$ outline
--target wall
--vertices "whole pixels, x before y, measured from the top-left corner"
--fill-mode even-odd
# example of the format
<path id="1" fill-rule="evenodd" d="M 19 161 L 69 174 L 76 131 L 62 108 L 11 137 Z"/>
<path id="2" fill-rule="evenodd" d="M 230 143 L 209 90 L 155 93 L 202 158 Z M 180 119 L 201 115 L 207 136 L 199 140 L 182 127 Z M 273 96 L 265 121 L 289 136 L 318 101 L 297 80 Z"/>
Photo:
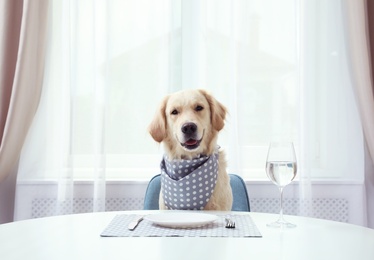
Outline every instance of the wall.
<path id="1" fill-rule="evenodd" d="M 366 225 L 366 217 L 364 209 L 363 198 L 365 189 L 363 183 L 343 182 L 317 182 L 313 184 L 313 200 L 310 201 L 297 199 L 299 190 L 296 182 L 285 188 L 285 214 L 297 214 L 301 211 L 305 211 L 310 213 L 312 217 L 327 219 L 361 225 Z M 19 199 L 18 219 L 23 219 L 48 216 L 52 215 L 57 206 L 63 209 L 69 207 L 69 202 L 57 202 L 54 192 L 56 189 L 56 184 L 52 182 L 48 183 L 44 182 L 42 183 L 24 183 L 18 187 L 27 195 Z M 106 211 L 134 210 L 142 209 L 143 205 L 144 194 L 147 186 L 147 181 L 119 181 L 117 182 L 109 182 L 107 188 Z M 251 211 L 275 213 L 279 213 L 279 196 L 277 188 L 268 182 L 247 182 L 247 187 L 251 202 Z M 73 201 L 75 208 L 73 213 L 80 213 L 92 211 L 92 184 L 85 182 L 78 182 L 75 186 L 75 193 L 76 197 Z M 303 209 L 298 206 L 303 204 Z"/>

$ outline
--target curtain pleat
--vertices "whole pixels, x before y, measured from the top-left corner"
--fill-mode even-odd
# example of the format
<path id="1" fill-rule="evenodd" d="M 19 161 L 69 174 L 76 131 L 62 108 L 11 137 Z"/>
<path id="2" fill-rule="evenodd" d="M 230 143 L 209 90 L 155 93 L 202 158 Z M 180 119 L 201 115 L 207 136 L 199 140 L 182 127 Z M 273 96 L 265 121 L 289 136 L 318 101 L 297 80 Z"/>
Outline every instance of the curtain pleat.
<path id="1" fill-rule="evenodd" d="M 0 145 L 0 181 L 5 178 L 16 163 L 19 157 L 21 149 L 39 102 L 42 87 L 42 83 L 44 68 L 44 57 L 46 45 L 45 41 L 47 22 L 48 1 L 43 0 L 41 1 L 5 1 L 3 11 L 2 38 L 5 42 L 2 46 L 0 55 L 1 59 L 1 98 L 1 102 L 0 125 L 1 142 Z M 19 31 L 19 38 L 16 32 Z"/>
<path id="2" fill-rule="evenodd" d="M 374 228 L 374 164 L 373 155 L 371 152 L 371 156 L 366 156 L 365 180 L 366 196 L 367 205 L 368 225 L 369 227 Z M 368 26 L 369 52 L 371 64 L 371 78 L 374 83 L 374 1 L 370 0 L 366 0 L 367 8 L 366 12 L 367 16 Z M 365 152 L 369 154 L 369 150 L 373 152 L 373 148 L 368 148 L 374 146 L 374 144 L 367 143 Z M 372 94 L 374 91 L 374 84 L 371 84 Z M 370 111 L 373 113 L 374 115 L 374 111 Z"/>

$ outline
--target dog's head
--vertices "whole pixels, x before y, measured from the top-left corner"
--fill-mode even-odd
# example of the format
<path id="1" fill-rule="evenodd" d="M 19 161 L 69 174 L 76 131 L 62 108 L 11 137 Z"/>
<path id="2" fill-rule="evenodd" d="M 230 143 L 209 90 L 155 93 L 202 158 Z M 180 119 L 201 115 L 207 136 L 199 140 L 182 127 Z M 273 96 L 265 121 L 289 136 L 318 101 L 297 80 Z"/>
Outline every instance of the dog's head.
<path id="1" fill-rule="evenodd" d="M 195 157 L 199 154 L 212 154 L 216 145 L 217 134 L 224 126 L 224 122 L 227 109 L 212 96 L 204 90 L 184 90 L 165 97 L 162 102 L 161 105 L 149 127 L 149 132 L 156 142 L 163 142 L 169 156 L 174 159 L 189 158 Z"/>

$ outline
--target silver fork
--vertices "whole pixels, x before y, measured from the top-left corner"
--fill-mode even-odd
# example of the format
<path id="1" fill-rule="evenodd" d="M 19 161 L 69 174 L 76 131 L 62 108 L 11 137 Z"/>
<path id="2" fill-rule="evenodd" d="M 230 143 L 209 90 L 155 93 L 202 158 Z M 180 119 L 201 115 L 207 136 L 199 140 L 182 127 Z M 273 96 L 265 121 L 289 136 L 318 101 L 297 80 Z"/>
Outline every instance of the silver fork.
<path id="1" fill-rule="evenodd" d="M 229 218 L 227 216 L 225 219 L 226 223 L 225 227 L 228 228 L 235 228 L 235 222 Z"/>

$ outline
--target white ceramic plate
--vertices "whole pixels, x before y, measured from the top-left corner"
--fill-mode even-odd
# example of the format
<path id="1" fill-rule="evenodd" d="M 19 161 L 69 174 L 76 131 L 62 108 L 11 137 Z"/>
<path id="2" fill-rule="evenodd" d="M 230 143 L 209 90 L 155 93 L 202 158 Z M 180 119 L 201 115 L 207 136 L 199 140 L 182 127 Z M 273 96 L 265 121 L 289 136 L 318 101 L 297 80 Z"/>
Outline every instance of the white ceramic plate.
<path id="1" fill-rule="evenodd" d="M 165 212 L 167 213 L 154 214 L 146 216 L 145 218 L 153 223 L 164 227 L 179 228 L 192 228 L 201 227 L 208 224 L 213 222 L 219 218 L 215 215 L 203 213 L 177 213 Z"/>

